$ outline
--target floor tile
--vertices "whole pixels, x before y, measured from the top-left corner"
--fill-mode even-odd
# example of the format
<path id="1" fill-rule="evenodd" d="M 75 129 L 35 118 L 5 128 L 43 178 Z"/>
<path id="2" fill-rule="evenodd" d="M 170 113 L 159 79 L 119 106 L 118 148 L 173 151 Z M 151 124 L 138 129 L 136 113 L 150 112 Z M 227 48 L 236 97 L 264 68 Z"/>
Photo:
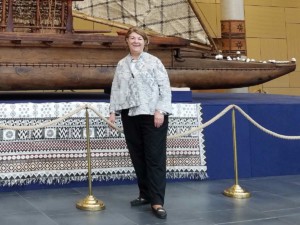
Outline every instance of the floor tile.
<path id="1" fill-rule="evenodd" d="M 42 225 L 109 225 L 158 225 L 163 224 L 182 225 L 219 225 L 223 224 L 244 225 L 298 225 L 300 220 L 300 174 L 290 176 L 266 177 L 239 180 L 239 184 L 251 193 L 251 197 L 246 199 L 229 198 L 221 193 L 234 184 L 233 180 L 216 180 L 194 181 L 167 182 L 165 205 L 168 215 L 166 220 L 159 219 L 154 216 L 149 205 L 130 207 L 130 201 L 138 196 L 138 188 L 136 184 L 106 185 L 96 185 L 92 187 L 92 193 L 95 198 L 103 201 L 106 207 L 104 210 L 95 212 L 76 209 L 76 203 L 88 195 L 88 187 L 58 188 L 4 192 L 0 193 L 0 225 L 17 225 L 21 224 Z"/>

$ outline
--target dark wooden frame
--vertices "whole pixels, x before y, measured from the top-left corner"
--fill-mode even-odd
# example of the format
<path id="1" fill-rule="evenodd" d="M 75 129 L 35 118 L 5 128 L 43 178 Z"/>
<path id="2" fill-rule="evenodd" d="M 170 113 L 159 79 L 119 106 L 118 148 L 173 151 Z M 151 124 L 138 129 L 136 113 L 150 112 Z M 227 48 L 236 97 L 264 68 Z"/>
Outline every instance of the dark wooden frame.
<path id="1" fill-rule="evenodd" d="M 35 32 L 37 32 L 41 29 L 40 12 L 40 8 L 41 0 L 36 0 L 36 6 L 35 25 L 33 26 L 15 26 L 13 22 L 13 16 L 14 18 L 13 9 L 13 0 L 2 0 L 1 24 L 1 28 L 0 31 L 5 32 L 13 32 L 15 27 L 16 28 L 31 28 L 35 30 Z M 85 1 L 83 0 L 61 0 L 62 2 L 61 20 L 62 22 L 61 26 L 57 27 L 50 27 L 47 29 L 58 29 L 64 32 L 68 33 L 72 33 L 73 31 L 73 25 L 72 6 L 72 2 L 75 1 Z M 7 22 L 6 19 L 6 7 L 8 3 L 8 9 Z M 65 7 L 67 7 L 67 18 L 65 22 L 65 19 Z"/>

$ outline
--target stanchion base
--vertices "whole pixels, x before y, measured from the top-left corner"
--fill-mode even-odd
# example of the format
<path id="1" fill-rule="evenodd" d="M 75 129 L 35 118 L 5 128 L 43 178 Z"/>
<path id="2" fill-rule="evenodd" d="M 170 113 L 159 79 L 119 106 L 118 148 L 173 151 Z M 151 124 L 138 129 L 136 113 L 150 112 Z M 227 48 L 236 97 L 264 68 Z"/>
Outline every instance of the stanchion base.
<path id="1" fill-rule="evenodd" d="M 231 187 L 225 190 L 224 190 L 223 194 L 226 196 L 236 198 L 242 199 L 244 198 L 248 198 L 252 195 L 251 194 L 242 188 L 238 185 L 237 186 L 236 184 Z"/>
<path id="2" fill-rule="evenodd" d="M 106 209 L 104 204 L 101 200 L 97 200 L 94 196 L 90 195 L 87 196 L 87 197 L 81 200 L 76 203 L 76 208 L 83 210 L 94 211 L 98 211 Z"/>

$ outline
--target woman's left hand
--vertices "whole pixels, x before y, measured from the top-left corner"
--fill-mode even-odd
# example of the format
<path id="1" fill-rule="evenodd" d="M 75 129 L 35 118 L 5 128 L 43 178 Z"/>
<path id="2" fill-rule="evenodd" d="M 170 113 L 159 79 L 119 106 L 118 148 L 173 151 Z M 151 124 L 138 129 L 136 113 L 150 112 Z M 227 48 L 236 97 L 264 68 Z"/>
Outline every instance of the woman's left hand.
<path id="1" fill-rule="evenodd" d="M 115 123 L 116 117 L 115 113 L 110 113 L 110 117 L 109 117 L 108 121 L 113 124 Z M 114 128 L 110 126 L 112 125 L 108 125 L 112 128 Z"/>
<path id="2" fill-rule="evenodd" d="M 157 129 L 158 128 L 163 124 L 164 120 L 164 115 L 158 111 L 155 111 L 154 118 L 154 125 Z"/>

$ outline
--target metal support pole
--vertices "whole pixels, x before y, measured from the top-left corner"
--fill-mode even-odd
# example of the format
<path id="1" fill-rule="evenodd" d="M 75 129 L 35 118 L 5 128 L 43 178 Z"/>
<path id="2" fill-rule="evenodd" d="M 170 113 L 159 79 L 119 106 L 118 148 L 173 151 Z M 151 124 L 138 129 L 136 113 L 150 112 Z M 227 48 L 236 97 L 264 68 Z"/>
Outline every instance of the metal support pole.
<path id="1" fill-rule="evenodd" d="M 89 118 L 88 109 L 86 106 L 86 130 L 87 148 L 87 152 L 88 172 L 88 196 L 85 198 L 77 202 L 76 206 L 78 209 L 92 211 L 99 211 L 105 209 L 105 207 L 104 203 L 100 200 L 98 200 L 93 196 L 92 191 L 92 184 L 91 165 L 91 158 L 90 145 Z"/>
<path id="2" fill-rule="evenodd" d="M 231 187 L 225 190 L 224 190 L 223 194 L 226 196 L 236 198 L 240 198 L 240 199 L 244 198 L 248 198 L 251 196 L 249 192 L 248 192 L 242 188 L 240 186 L 238 183 L 238 164 L 237 153 L 236 134 L 236 124 L 235 111 L 233 108 L 232 113 L 232 126 L 233 140 L 233 144 L 234 162 L 234 166 L 235 180 L 235 184 Z"/>

